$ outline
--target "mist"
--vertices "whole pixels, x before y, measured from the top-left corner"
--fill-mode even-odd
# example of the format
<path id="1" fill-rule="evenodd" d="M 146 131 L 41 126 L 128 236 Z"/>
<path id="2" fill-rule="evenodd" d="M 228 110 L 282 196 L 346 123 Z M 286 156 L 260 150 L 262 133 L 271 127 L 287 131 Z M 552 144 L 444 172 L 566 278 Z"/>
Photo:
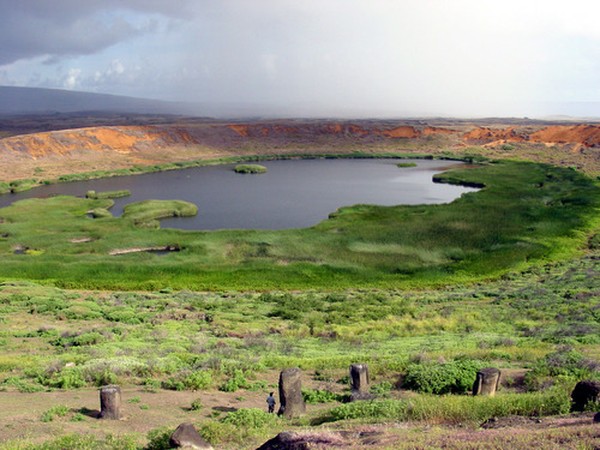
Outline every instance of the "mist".
<path id="1" fill-rule="evenodd" d="M 494 1 L 392 0 L 307 0 L 299 3 L 286 0 L 252 0 L 145 2 L 133 0 L 98 2 L 55 1 L 52 9 L 44 2 L 28 2 L 20 6 L 4 0 L 0 31 L 0 85 L 46 87 L 205 104 L 223 104 L 285 116 L 518 116 L 571 113 L 573 104 L 596 105 L 584 110 L 596 115 L 600 94 L 596 76 L 600 71 L 600 33 L 593 22 L 600 14 L 600 4 L 591 1 L 577 0 L 571 2 L 523 0 Z M 32 3 L 46 4 L 44 15 Z M 35 31 L 44 26 L 44 34 Z"/>

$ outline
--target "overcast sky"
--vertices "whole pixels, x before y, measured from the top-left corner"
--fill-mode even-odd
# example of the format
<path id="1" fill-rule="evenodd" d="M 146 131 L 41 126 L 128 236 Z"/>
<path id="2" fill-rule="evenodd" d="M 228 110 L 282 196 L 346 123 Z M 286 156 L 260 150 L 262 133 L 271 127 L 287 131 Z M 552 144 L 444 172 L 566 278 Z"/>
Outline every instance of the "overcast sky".
<path id="1" fill-rule="evenodd" d="M 0 0 L 0 85 L 47 87 L 171 100 L 262 105 L 293 115 L 452 115 L 457 116 L 575 114 L 583 108 L 585 114 L 600 116 L 600 79 L 600 0 L 171 0 Z"/>

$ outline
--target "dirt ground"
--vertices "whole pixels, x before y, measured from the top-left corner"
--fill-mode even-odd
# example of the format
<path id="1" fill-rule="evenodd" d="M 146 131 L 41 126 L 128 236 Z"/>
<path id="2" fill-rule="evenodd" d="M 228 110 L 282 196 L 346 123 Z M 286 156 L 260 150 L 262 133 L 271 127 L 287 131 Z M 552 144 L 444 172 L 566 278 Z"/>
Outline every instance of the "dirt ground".
<path id="1" fill-rule="evenodd" d="M 150 393 L 141 386 L 133 386 L 121 387 L 123 420 L 101 420 L 97 418 L 100 409 L 99 390 L 94 388 L 87 388 L 67 391 L 57 390 L 49 392 L 23 393 L 12 391 L 0 392 L 0 443 L 16 439 L 27 439 L 33 442 L 42 442 L 49 439 L 71 433 L 90 433 L 99 435 L 137 433 L 143 438 L 152 430 L 164 426 L 175 427 L 183 422 L 190 421 L 197 423 L 210 418 L 217 419 L 232 411 L 242 408 L 252 408 L 267 409 L 266 398 L 271 390 L 277 393 L 278 372 L 269 372 L 261 378 L 269 384 L 265 391 L 254 391 L 242 390 L 231 393 L 214 390 L 197 392 L 193 391 L 173 391 L 160 389 Z M 53 421 L 45 422 L 41 420 L 43 413 L 56 406 L 67 406 L 71 411 L 64 417 L 57 417 Z M 331 383 L 306 380 L 304 386 L 314 389 L 332 388 Z M 199 398 L 203 406 L 201 410 L 195 411 L 190 409 L 191 402 Z M 325 404 L 308 406 L 311 413 L 331 406 Z M 72 420 L 75 415 L 82 420 Z"/>

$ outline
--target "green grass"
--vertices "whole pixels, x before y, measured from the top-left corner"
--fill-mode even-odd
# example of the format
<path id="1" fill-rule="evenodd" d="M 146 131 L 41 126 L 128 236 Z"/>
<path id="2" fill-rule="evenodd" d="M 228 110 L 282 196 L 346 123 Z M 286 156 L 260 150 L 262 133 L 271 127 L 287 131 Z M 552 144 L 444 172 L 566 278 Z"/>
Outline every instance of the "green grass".
<path id="1" fill-rule="evenodd" d="M 135 226 L 149 228 L 158 228 L 159 224 L 158 220 L 163 218 L 174 217 L 185 217 L 194 216 L 198 213 L 198 209 L 193 203 L 177 200 L 146 200 L 138 202 L 132 203 L 125 206 L 122 218 L 134 224 Z"/>
<path id="2" fill-rule="evenodd" d="M 258 386 L 261 372 L 296 366 L 334 381 L 347 374 L 349 364 L 359 362 L 369 364 L 373 384 L 389 382 L 395 385 L 401 373 L 405 387 L 424 392 L 468 392 L 477 367 L 529 367 L 525 387 L 537 391 L 557 382 L 575 384 L 579 379 L 600 377 L 600 325 L 597 319 L 600 298 L 597 294 L 600 269 L 594 255 L 507 276 L 502 280 L 471 286 L 446 287 L 442 289 L 405 291 L 357 289 L 337 292 L 204 293 L 187 291 L 143 292 L 106 292 L 65 290 L 26 282 L 11 282 L 0 285 L 0 313 L 3 320 L 0 336 L 0 388 L 32 392 L 45 388 L 75 389 L 118 381 L 174 390 L 219 389 L 229 393 Z M 20 324 L 31 324 L 25 330 Z"/>
<path id="3" fill-rule="evenodd" d="M 98 192 L 91 190 L 86 193 L 86 198 L 95 199 L 109 199 L 126 197 L 131 195 L 130 191 L 128 190 L 107 191 L 103 192 Z"/>
<path id="4" fill-rule="evenodd" d="M 406 168 L 417 167 L 417 164 L 413 162 L 402 162 L 397 164 L 397 167 L 402 168 Z"/>
<path id="5" fill-rule="evenodd" d="M 152 290 L 167 287 L 178 289 L 305 289 L 309 288 L 342 289 L 358 285 L 384 288 L 433 286 L 474 281 L 498 276 L 506 272 L 574 254 L 598 226 L 599 189 L 592 180 L 572 170 L 524 162 L 500 162 L 473 169 L 456 170 L 439 175 L 437 181 L 485 186 L 481 191 L 464 195 L 450 204 L 384 207 L 371 205 L 356 205 L 333 212 L 329 219 L 311 228 L 279 231 L 229 230 L 210 232 L 195 232 L 158 228 L 157 218 L 197 213 L 195 206 L 185 202 L 146 201 L 128 205 L 122 218 L 113 218 L 106 211 L 113 201 L 107 199 L 81 199 L 63 196 L 20 201 L 0 211 L 0 233 L 8 235 L 0 243 L 4 263 L 0 267 L 0 279 L 20 278 L 41 281 L 67 287 Z M 157 247 L 174 246 L 182 250 L 167 255 L 137 254 L 110 256 L 112 249 Z M 16 245 L 36 250 L 36 255 L 14 255 Z M 84 236 L 94 238 L 89 243 L 73 245 L 69 240 Z M 99 219 L 91 219 L 86 215 L 90 210 Z"/>
<path id="6" fill-rule="evenodd" d="M 265 173 L 267 172 L 267 168 L 261 165 L 255 164 L 239 164 L 234 167 L 234 171 L 237 173 L 244 174 L 260 174 Z"/>
<path id="7" fill-rule="evenodd" d="M 504 417 L 512 415 L 533 416 L 540 416 L 564 414 L 568 413 L 570 409 L 570 402 L 569 393 L 564 390 L 557 389 L 541 393 L 504 394 L 493 397 L 453 396 L 433 396 L 425 395 L 415 396 L 408 400 L 386 400 L 362 402 L 355 402 L 335 407 L 315 421 L 321 423 L 352 419 L 372 420 L 379 421 L 389 419 L 400 421 L 421 421 L 458 424 L 468 422 L 482 423 L 493 417 Z"/>

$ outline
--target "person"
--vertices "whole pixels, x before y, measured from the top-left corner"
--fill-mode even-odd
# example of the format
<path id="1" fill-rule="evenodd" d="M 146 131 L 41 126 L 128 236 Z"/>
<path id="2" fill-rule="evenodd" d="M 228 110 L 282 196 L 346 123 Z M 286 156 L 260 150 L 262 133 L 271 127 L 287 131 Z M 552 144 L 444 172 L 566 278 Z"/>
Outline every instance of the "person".
<path id="1" fill-rule="evenodd" d="M 267 401 L 268 407 L 268 412 L 273 414 L 276 402 L 276 401 L 273 394 L 275 393 L 271 392 L 267 398 L 266 403 Z"/>

